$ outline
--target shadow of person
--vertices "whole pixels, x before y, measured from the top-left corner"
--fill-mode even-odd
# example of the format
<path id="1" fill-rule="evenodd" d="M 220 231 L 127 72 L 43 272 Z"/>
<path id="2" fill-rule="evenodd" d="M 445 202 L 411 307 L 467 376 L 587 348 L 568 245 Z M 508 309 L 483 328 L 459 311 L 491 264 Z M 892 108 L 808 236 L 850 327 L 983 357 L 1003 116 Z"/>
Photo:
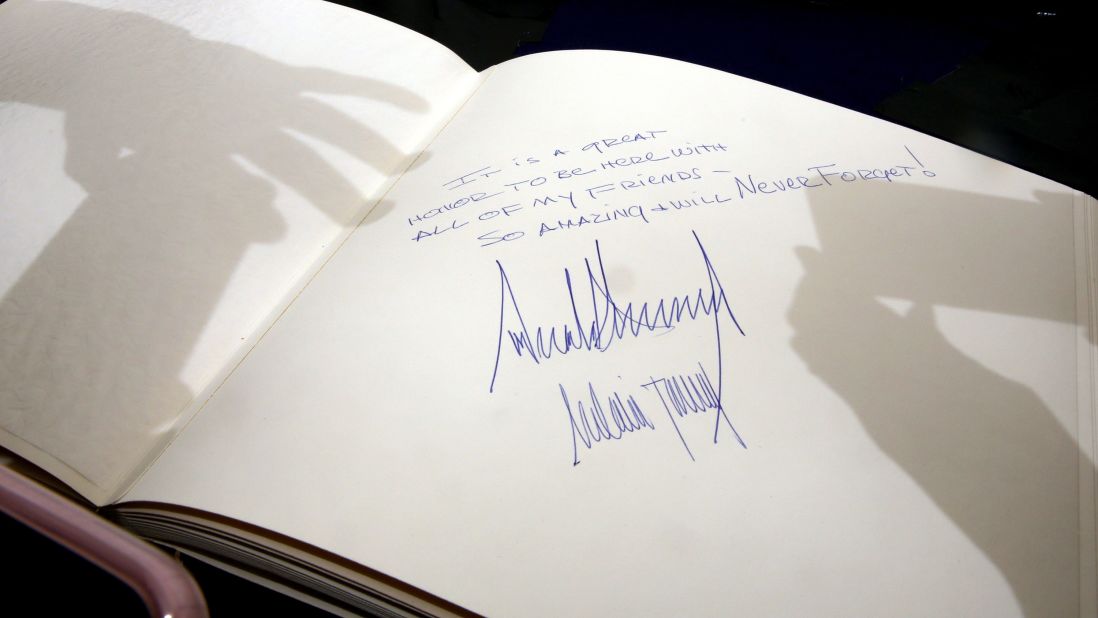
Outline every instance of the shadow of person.
<path id="1" fill-rule="evenodd" d="M 361 189 L 297 135 L 333 146 L 385 174 L 394 170 L 406 156 L 377 132 L 309 94 L 344 95 L 379 101 L 416 113 L 427 112 L 427 102 L 407 90 L 383 82 L 323 69 L 286 65 L 239 46 L 196 38 L 184 29 L 139 14 L 91 8 L 64 2 L 28 2 L 0 9 L 8 37 L 0 37 L 0 102 L 17 102 L 64 112 L 64 170 L 88 195 L 0 301 L 0 421 L 5 429 L 57 456 L 100 488 L 116 486 L 147 453 L 149 435 L 164 430 L 195 395 L 180 379 L 182 369 L 246 250 L 258 243 L 271 243 L 287 235 L 285 213 L 275 207 L 276 192 L 292 193 L 337 224 L 346 226 L 367 200 Z M 255 322 L 247 315 L 240 330 Z M 270 308 L 256 307 L 259 317 Z"/>
<path id="2" fill-rule="evenodd" d="M 1071 199 L 1041 194 L 1033 203 L 910 185 L 861 183 L 814 191 L 809 198 L 821 249 L 797 248 L 805 271 L 787 316 L 795 331 L 792 346 L 811 370 L 852 408 L 868 435 L 984 553 L 1008 581 L 1022 610 L 1029 616 L 1078 616 L 1079 589 L 1078 492 L 1079 447 L 1046 402 L 1030 387 L 987 368 L 951 342 L 938 324 L 934 308 L 944 306 L 1068 323 L 1075 321 Z M 1062 376 L 1071 401 L 1057 401 L 1058 410 L 1074 425 L 1074 375 Z M 1033 343 L 1019 338 L 1002 347 L 1018 359 Z M 878 300 L 884 296 L 912 303 L 906 312 L 893 310 Z M 1074 359 L 1075 335 L 1066 334 L 1059 351 Z M 896 530 L 900 534 L 920 534 L 919 530 Z M 990 337 L 973 326 L 978 337 Z"/>

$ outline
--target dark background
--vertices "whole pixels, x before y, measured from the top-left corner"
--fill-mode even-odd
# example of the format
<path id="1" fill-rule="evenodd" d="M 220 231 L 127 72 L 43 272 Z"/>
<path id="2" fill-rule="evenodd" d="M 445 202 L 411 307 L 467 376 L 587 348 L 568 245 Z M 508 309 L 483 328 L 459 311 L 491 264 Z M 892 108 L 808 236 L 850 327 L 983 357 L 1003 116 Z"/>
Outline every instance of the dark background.
<path id="1" fill-rule="evenodd" d="M 1096 85 L 1093 48 L 1094 22 L 1073 4 L 1051 2 L 983 11 L 941 3 L 817 2 L 690 2 L 541 0 L 392 0 L 369 2 L 337 2 L 389 19 L 439 41 L 479 70 L 518 55 L 562 49 L 596 48 L 632 51 L 680 59 L 769 83 L 916 129 L 1096 195 L 1095 116 Z M 140 600 L 122 584 L 6 517 L 0 517 L 0 536 L 6 544 L 8 604 L 21 597 L 34 604 L 36 615 L 81 614 L 98 608 L 114 616 L 145 616 Z M 213 616 L 268 613 L 299 616 L 327 616 L 323 612 L 190 559 L 181 558 L 203 587 Z"/>
<path id="2" fill-rule="evenodd" d="M 448 46 L 479 71 L 513 56 L 563 49 L 613 49 L 663 56 L 699 64 L 768 83 L 913 128 L 1093 194 L 1098 190 L 1098 175 L 1091 172 L 1097 160 L 1093 146 L 1097 135 L 1094 21 L 1078 5 L 1062 2 L 1038 2 L 983 11 L 961 2 L 765 1 L 708 2 L 695 0 L 613 0 L 598 2 L 575 0 L 462 0 L 343 2 L 402 24 Z"/>

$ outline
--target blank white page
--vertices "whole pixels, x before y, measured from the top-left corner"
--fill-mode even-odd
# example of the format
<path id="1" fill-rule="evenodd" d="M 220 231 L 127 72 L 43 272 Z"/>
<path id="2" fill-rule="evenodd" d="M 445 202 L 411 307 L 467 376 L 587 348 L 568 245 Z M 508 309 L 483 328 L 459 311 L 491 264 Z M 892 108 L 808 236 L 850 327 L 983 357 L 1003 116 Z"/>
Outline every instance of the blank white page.
<path id="1" fill-rule="evenodd" d="M 1090 248 L 1075 245 L 1074 215 L 1094 205 L 1071 189 L 906 129 L 741 78 L 669 60 L 620 53 L 585 51 L 530 56 L 500 66 L 313 282 L 126 499 L 173 502 L 238 518 L 317 545 L 487 615 L 927 615 L 1076 615 L 1093 586 L 1085 543 L 1094 527 L 1080 498 L 1080 470 L 1093 470 L 1075 426 L 1094 411 L 1082 395 L 1094 338 L 1075 286 Z"/>
<path id="2" fill-rule="evenodd" d="M 177 3 L 130 0 L 73 3 L 12 0 L 0 7 L 0 432 L 3 444 L 52 472 L 93 501 L 104 502 L 123 487 L 175 433 L 204 389 L 242 351 L 303 274 L 348 230 L 479 83 L 479 76 L 449 51 L 419 35 L 379 19 L 323 2 L 202 1 Z"/>

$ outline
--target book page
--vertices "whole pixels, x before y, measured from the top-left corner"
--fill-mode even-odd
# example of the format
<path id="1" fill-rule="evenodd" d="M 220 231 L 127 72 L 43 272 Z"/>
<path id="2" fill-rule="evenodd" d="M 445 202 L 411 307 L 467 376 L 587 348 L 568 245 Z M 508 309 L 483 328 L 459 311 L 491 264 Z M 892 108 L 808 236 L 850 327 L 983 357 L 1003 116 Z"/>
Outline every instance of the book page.
<path id="1" fill-rule="evenodd" d="M 322 2 L 207 1 L 180 3 L 124 1 L 42 2 L 23 0 L 0 6 L 0 428 L 3 444 L 49 470 L 94 501 L 103 501 L 141 468 L 146 458 L 174 435 L 198 395 L 253 338 L 298 279 L 372 207 L 385 188 L 476 87 L 480 77 L 449 51 L 417 34 L 370 16 Z"/>
<path id="2" fill-rule="evenodd" d="M 486 615 L 1076 615 L 1094 590 L 1092 558 L 1078 540 L 1094 523 L 1081 517 L 1079 470 L 1091 470 L 1089 435 L 1078 434 L 1079 419 L 1094 416 L 1077 383 L 1095 336 L 1075 307 L 1093 247 L 1075 244 L 1076 197 L 1071 189 L 906 129 L 741 78 L 670 60 L 589 50 L 527 57 L 500 65 L 386 198 L 391 207 L 368 218 L 126 499 L 173 502 L 241 519 L 314 544 Z"/>

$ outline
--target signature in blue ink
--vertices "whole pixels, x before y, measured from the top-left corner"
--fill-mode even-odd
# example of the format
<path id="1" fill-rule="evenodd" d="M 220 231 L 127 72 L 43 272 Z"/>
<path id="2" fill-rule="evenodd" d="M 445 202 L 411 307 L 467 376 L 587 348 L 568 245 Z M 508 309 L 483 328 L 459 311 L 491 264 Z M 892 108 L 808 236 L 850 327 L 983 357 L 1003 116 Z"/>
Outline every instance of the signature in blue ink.
<path id="1" fill-rule="evenodd" d="M 573 451 L 573 466 L 580 464 L 578 444 L 582 443 L 587 449 L 591 449 L 596 443 L 613 440 L 619 440 L 634 432 L 644 429 L 655 429 L 655 425 L 649 420 L 633 396 L 627 394 L 623 400 L 622 395 L 616 391 L 606 398 L 606 408 L 603 404 L 592 383 L 587 382 L 589 401 L 577 400 L 573 406 L 564 385 L 558 384 L 565 409 L 568 415 L 571 430 Z M 609 416 L 605 410 L 609 408 Z"/>
<path id="2" fill-rule="evenodd" d="M 703 365 L 698 362 L 699 372 L 658 378 L 650 377 L 650 381 L 640 385 L 646 389 L 652 389 L 658 397 L 671 423 L 691 460 L 696 460 L 679 426 L 678 421 L 691 415 L 703 414 L 711 410 L 716 411 L 716 423 L 719 430 L 722 419 L 742 447 L 746 448 L 746 444 L 731 422 L 723 406 L 719 386 L 715 388 Z M 715 432 L 714 443 L 718 439 Z"/>
<path id="3" fill-rule="evenodd" d="M 734 314 L 715 268 L 698 235 L 693 232 L 704 269 L 705 283 L 693 291 L 640 303 L 622 303 L 615 298 L 607 279 L 599 241 L 595 242 L 595 261 L 584 258 L 589 309 L 581 310 L 571 270 L 564 268 L 564 283 L 572 314 L 564 321 L 550 325 L 531 324 L 527 322 L 504 266 L 497 260 L 500 277 L 500 304 L 496 354 L 488 391 L 494 392 L 505 348 L 504 341 L 509 341 L 509 348 L 516 358 L 526 358 L 539 365 L 556 354 L 563 356 L 573 352 L 605 352 L 619 340 L 657 331 L 668 332 L 680 323 L 708 319 L 712 321 L 717 368 L 716 406 L 719 413 L 714 431 L 714 443 L 718 439 L 722 419 L 728 420 L 721 407 L 723 360 L 721 330 L 724 315 L 740 335 L 745 334 Z"/>
<path id="4" fill-rule="evenodd" d="M 573 466 L 579 465 L 581 446 L 590 451 L 600 444 L 621 440 L 644 429 L 656 430 L 656 425 L 632 393 L 614 390 L 607 396 L 600 395 L 593 383 L 588 380 L 586 399 L 571 397 L 563 384 L 558 385 L 568 419 L 572 440 Z M 649 402 L 658 401 L 691 461 L 697 461 L 679 424 L 686 419 L 714 411 L 718 428 L 723 421 L 741 446 L 746 449 L 746 444 L 724 410 L 718 386 L 714 385 L 703 364 L 698 362 L 698 371 L 661 377 L 651 377 L 640 385 L 649 396 Z"/>

